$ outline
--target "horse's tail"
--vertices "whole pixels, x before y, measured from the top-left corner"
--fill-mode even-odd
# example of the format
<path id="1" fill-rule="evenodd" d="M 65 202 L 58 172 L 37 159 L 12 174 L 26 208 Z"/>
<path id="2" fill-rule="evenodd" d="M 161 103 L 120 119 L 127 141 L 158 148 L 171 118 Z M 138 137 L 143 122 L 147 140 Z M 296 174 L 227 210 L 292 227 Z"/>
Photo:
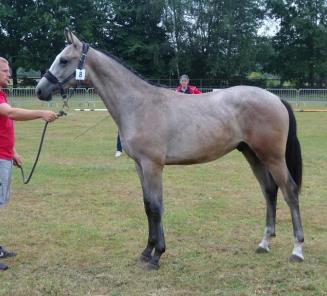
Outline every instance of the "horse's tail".
<path id="1" fill-rule="evenodd" d="M 290 104 L 283 100 L 281 100 L 288 112 L 289 116 L 289 128 L 285 154 L 287 166 L 293 179 L 297 185 L 300 192 L 302 181 L 302 160 L 301 149 L 299 141 L 297 135 L 297 130 L 296 121 L 294 113 Z"/>

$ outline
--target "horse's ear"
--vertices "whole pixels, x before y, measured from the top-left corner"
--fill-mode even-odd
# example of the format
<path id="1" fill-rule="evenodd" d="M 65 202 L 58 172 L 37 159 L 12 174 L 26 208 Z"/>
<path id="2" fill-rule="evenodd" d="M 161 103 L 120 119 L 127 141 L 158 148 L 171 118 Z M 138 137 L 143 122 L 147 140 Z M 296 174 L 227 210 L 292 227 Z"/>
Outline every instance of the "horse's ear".
<path id="1" fill-rule="evenodd" d="M 68 44 L 72 44 L 71 43 L 69 39 L 69 32 L 70 32 L 68 28 L 66 27 L 64 31 L 64 33 L 65 39 Z"/>
<path id="2" fill-rule="evenodd" d="M 67 43 L 69 44 L 73 44 L 76 47 L 80 44 L 82 43 L 80 41 L 67 27 L 64 31 L 65 38 Z"/>

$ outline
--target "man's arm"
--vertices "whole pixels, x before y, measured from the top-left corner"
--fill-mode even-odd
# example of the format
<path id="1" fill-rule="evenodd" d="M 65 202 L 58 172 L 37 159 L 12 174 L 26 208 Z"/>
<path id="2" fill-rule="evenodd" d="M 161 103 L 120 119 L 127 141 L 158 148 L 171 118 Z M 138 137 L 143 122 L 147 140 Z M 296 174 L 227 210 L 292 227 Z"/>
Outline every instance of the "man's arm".
<path id="1" fill-rule="evenodd" d="M 58 118 L 57 114 L 55 112 L 46 110 L 30 110 L 18 108 L 11 107 L 10 105 L 6 103 L 2 103 L 1 105 L 0 103 L 0 115 L 5 116 L 6 116 L 11 119 L 17 121 L 25 121 L 37 119 L 43 119 L 46 121 L 51 122 Z"/>

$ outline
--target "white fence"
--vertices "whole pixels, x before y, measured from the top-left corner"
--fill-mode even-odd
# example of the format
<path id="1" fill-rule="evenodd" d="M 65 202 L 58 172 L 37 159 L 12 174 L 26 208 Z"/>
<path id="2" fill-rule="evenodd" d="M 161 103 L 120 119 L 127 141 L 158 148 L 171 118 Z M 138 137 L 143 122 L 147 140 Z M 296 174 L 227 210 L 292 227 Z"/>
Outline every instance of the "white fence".
<path id="1" fill-rule="evenodd" d="M 24 104 L 36 104 L 40 103 L 43 105 L 51 106 L 56 105 L 61 105 L 60 95 L 58 94 L 54 97 L 52 101 L 48 102 L 42 102 L 38 100 L 35 92 L 35 88 L 15 88 L 11 89 L 4 89 L 8 96 L 10 103 L 14 106 L 18 106 Z M 90 106 L 95 107 L 95 105 L 102 102 L 99 96 L 98 96 L 93 88 L 77 88 L 75 89 L 69 89 L 70 101 L 81 106 Z"/>
<path id="2" fill-rule="evenodd" d="M 321 104 L 326 105 L 327 103 L 327 89 L 266 89 L 269 91 L 290 102 L 291 103 L 298 105 L 315 104 Z"/>
<path id="3" fill-rule="evenodd" d="M 323 105 L 327 105 L 327 89 L 266 89 L 275 94 L 281 98 L 286 100 L 291 103 L 298 106 L 303 106 L 312 104 Z M 77 104 L 81 106 L 85 106 L 94 107 L 98 104 L 101 104 L 101 99 L 93 88 L 77 88 L 75 89 L 69 89 L 69 93 L 72 95 L 71 102 Z M 12 105 L 19 105 L 28 103 L 31 104 L 36 104 L 41 102 L 37 100 L 35 93 L 35 88 L 16 88 L 12 89 L 8 89 L 4 90 L 8 93 L 9 100 Z M 52 105 L 56 104 L 60 104 L 60 100 L 54 100 L 47 103 L 43 102 L 42 104 Z M 210 92 L 216 88 L 211 88 L 200 88 L 204 92 Z M 55 96 L 59 98 L 59 95 Z"/>

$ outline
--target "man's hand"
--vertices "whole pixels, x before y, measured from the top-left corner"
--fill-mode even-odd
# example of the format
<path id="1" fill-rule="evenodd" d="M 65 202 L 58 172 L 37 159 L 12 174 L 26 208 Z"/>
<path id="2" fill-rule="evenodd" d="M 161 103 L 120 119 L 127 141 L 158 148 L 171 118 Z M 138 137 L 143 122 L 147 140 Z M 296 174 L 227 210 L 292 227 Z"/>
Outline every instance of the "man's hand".
<path id="1" fill-rule="evenodd" d="M 45 110 L 46 111 L 42 111 L 42 117 L 45 121 L 50 122 L 54 121 L 54 120 L 58 119 L 58 115 L 54 112 L 53 111 L 49 111 Z"/>
<path id="2" fill-rule="evenodd" d="M 18 167 L 21 167 L 22 165 L 22 159 L 20 155 L 15 151 L 14 150 L 13 164 Z"/>

